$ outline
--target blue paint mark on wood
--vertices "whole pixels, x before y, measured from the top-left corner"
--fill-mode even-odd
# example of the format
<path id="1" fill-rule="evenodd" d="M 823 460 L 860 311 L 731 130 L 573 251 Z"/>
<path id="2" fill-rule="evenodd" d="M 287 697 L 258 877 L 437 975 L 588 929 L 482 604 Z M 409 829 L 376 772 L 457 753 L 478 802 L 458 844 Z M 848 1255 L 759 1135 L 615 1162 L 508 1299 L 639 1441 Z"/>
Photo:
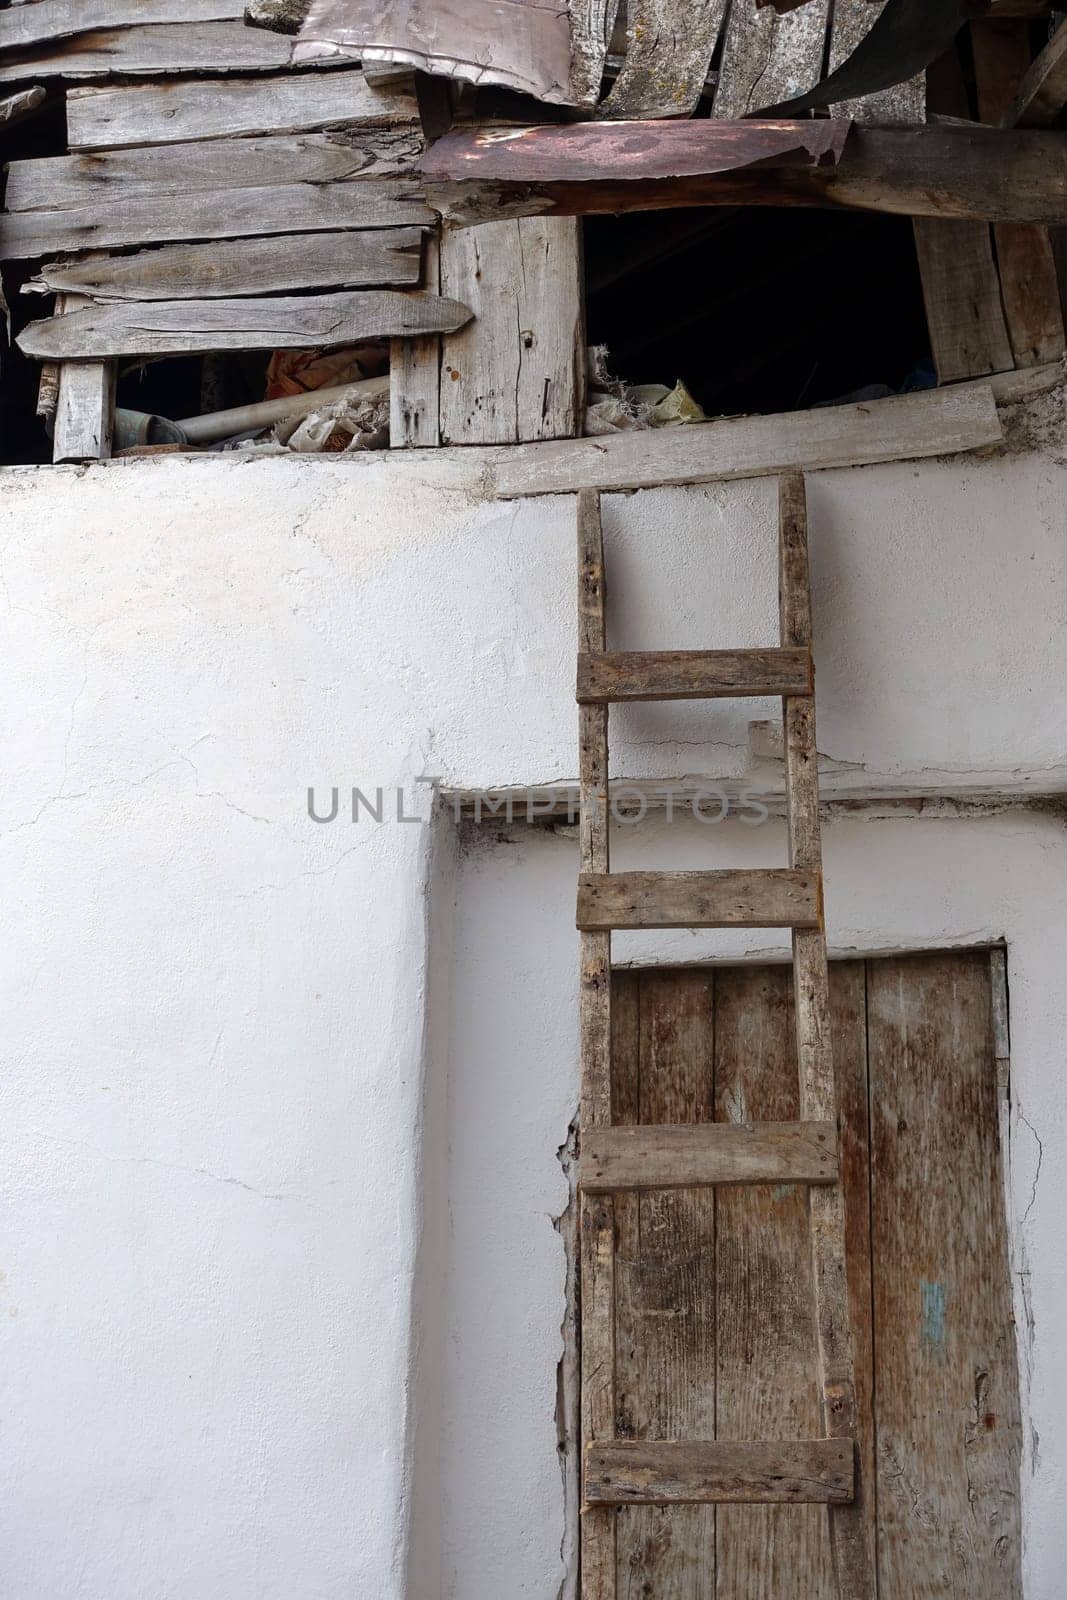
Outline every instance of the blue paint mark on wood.
<path id="1" fill-rule="evenodd" d="M 946 1295 L 943 1283 L 920 1280 L 921 1314 L 921 1343 L 924 1348 L 934 1351 L 943 1356 L 945 1344 Z"/>

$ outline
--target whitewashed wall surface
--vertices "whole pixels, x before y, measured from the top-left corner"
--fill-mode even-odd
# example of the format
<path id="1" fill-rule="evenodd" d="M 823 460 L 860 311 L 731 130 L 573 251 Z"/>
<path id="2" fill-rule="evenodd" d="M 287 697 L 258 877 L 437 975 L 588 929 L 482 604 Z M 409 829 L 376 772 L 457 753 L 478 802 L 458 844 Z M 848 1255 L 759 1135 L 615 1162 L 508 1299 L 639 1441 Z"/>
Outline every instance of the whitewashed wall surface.
<path id="1" fill-rule="evenodd" d="M 420 776 L 461 787 L 564 783 L 576 775 L 574 501 L 484 502 L 402 463 L 172 461 L 1 474 L 4 779 L 0 798 L 5 1068 L 0 1081 L 3 1594 L 14 1600 L 557 1600 L 573 1553 L 554 1420 L 565 1289 L 558 1217 L 569 1191 L 558 1157 L 577 1100 L 573 837 L 525 828 L 469 849 Z M 1060 1371 L 1067 1166 L 1064 1079 L 1067 841 L 1059 813 L 1017 803 L 1067 789 L 1067 546 L 1062 523 L 1067 471 L 1050 450 L 820 474 L 810 482 L 820 731 L 827 781 L 848 794 L 1012 795 L 1013 810 L 832 821 L 826 838 L 830 937 L 838 952 L 1008 941 L 1016 1112 L 1009 1188 L 1022 1330 L 1026 1600 L 1059 1600 L 1067 1407 Z M 606 500 L 611 642 L 617 647 L 727 647 L 775 642 L 775 485 L 754 481 Z M 774 777 L 775 759 L 748 729 L 775 705 L 627 707 L 614 719 L 613 771 L 633 779 Z M 778 858 L 775 824 L 760 830 L 650 827 L 619 859 L 683 865 Z M 658 956 L 735 956 L 769 948 L 765 935 L 659 941 Z M 380 824 L 345 814 L 352 785 L 394 808 Z M 307 787 L 342 793 L 336 822 L 308 818 Z"/>

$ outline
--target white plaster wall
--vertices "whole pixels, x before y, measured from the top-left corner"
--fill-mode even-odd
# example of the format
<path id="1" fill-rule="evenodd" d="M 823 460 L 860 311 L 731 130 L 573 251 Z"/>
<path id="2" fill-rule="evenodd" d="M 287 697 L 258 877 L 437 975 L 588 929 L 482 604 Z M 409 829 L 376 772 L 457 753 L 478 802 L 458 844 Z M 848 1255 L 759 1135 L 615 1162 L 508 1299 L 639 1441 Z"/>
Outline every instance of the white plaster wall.
<path id="1" fill-rule="evenodd" d="M 6 783 L 0 800 L 5 1070 L 0 1080 L 5 1592 L 15 1600 L 217 1599 L 475 1597 L 473 1569 L 526 1574 L 495 1593 L 555 1597 L 563 1532 L 553 1416 L 561 1305 L 558 1164 L 574 1092 L 571 846 L 543 882 L 518 869 L 498 925 L 527 909 L 553 936 L 523 951 L 524 993 L 541 1038 L 535 1050 L 497 999 L 492 964 L 461 973 L 468 900 L 429 826 L 309 822 L 305 787 L 408 785 L 407 810 L 429 815 L 410 783 L 421 772 L 462 787 L 573 778 L 573 502 L 483 503 L 411 464 L 218 460 L 0 475 Z M 932 788 L 944 779 L 1055 788 L 1067 767 L 1057 696 L 1065 671 L 1062 467 L 1038 455 L 825 473 L 810 483 L 820 645 L 820 746 L 865 782 Z M 606 505 L 614 645 L 744 645 L 774 638 L 773 487 L 742 483 L 612 498 Z M 614 763 L 628 777 L 745 770 L 748 719 L 773 707 L 634 708 L 616 718 Z M 438 1342 L 432 1308 L 450 1303 L 448 1265 L 479 1220 L 478 1156 L 486 1188 L 514 1182 L 509 1244 L 485 1256 L 494 1314 L 512 1334 L 512 1376 L 497 1366 L 491 1319 L 459 1313 Z M 1051 1406 L 1040 1340 L 1054 1333 L 1052 1216 L 1060 1138 L 1047 1039 L 1037 1030 L 1026 1047 L 1045 1165 L 1034 1206 L 1035 1393 Z M 458 1458 L 450 1418 L 473 1360 L 523 1404 L 524 1432 L 512 1432 L 487 1401 L 483 1444 Z M 1041 1425 L 1043 1474 L 1031 1496 L 1031 1600 L 1052 1600 L 1040 1564 L 1063 1432 Z M 482 1524 L 476 1511 L 520 1456 L 529 1492 L 507 1521 Z M 479 1089 L 449 1068 L 449 1039 L 478 1001 Z M 928 922 L 975 898 L 963 871 L 921 907 Z M 487 1152 L 462 1111 L 484 1093 L 498 1115 Z M 513 1106 L 492 1073 L 510 1049 L 528 1068 Z M 514 1161 L 500 1144 L 510 1112 L 523 1147 Z"/>

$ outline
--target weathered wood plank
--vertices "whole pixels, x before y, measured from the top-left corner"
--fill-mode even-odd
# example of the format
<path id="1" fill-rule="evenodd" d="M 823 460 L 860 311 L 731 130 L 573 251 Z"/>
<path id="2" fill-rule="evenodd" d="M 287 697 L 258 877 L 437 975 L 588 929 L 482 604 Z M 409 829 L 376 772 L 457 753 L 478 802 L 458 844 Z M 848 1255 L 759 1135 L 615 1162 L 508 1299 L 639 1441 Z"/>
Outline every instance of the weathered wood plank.
<path id="1" fill-rule="evenodd" d="M 88 32 L 162 23 L 186 24 L 243 18 L 245 0 L 34 0 L 33 4 L 20 4 L 0 12 L 0 50 L 20 50 Z"/>
<path id="2" fill-rule="evenodd" d="M 583 398 L 582 286 L 578 224 L 570 219 L 521 219 L 463 231 L 445 230 L 441 243 L 441 289 L 445 295 L 461 293 L 471 303 L 475 318 L 462 333 L 442 341 L 441 384 L 441 443 L 506 443 L 567 438 L 580 432 Z"/>
<path id="3" fill-rule="evenodd" d="M 541 3 L 501 4 L 499 0 L 396 0 L 384 8 L 379 0 L 313 0 L 300 31 L 296 59 L 309 47 L 327 45 L 377 61 L 400 61 L 426 72 L 481 84 L 496 84 L 551 103 L 570 104 L 571 37 L 566 5 Z"/>
<path id="4" fill-rule="evenodd" d="M 651 1442 L 619 1440 L 591 1446 L 586 1453 L 586 1500 L 592 1505 L 736 1503 L 845 1503 L 851 1497 L 853 1485 L 852 1447 L 834 1440 L 763 1442 Z"/>
<path id="5" fill-rule="evenodd" d="M 571 91 L 576 104 L 591 106 L 599 101 L 607 54 L 619 9 L 619 0 L 568 0 L 571 34 Z"/>
<path id="6" fill-rule="evenodd" d="M 338 182 L 351 179 L 386 178 L 412 172 L 423 146 L 416 130 L 370 130 L 197 142 L 11 162 L 4 199 L 7 212 L 61 209 L 139 200 L 149 197 L 199 195 L 205 191 Z"/>
<path id="7" fill-rule="evenodd" d="M 245 135 L 290 134 L 321 129 L 416 123 L 419 115 L 413 92 L 399 89 L 371 89 L 360 71 L 310 72 L 268 80 L 212 79 L 144 86 L 122 85 L 70 91 L 67 98 L 68 143 L 74 151 L 240 137 Z"/>
<path id="8" fill-rule="evenodd" d="M 1006 112 L 1003 119 L 1006 127 L 1038 128 L 1051 127 L 1057 120 L 1067 101 L 1067 26 L 1061 23 L 1045 47 L 1028 69 L 1020 85 L 1013 104 Z"/>
<path id="9" fill-rule="evenodd" d="M 617 1436 L 647 1440 L 715 1436 L 715 1195 L 710 1189 L 674 1189 L 616 1194 L 617 1252 L 616 1262 Z M 714 1045 L 714 981 L 712 972 L 649 971 L 614 975 L 612 1089 L 617 1122 L 630 1124 L 707 1127 L 713 1115 L 711 1065 Z M 617 1583 L 620 1600 L 640 1595 L 686 1600 L 715 1595 L 714 1506 L 631 1506 L 619 1511 Z"/>
<path id="10" fill-rule="evenodd" d="M 1014 364 L 988 226 L 969 222 L 916 217 L 914 229 L 928 330 L 939 381 L 944 384 L 1004 370 Z"/>
<path id="11" fill-rule="evenodd" d="M 373 338 L 413 336 L 460 326 L 471 313 L 457 302 L 434 296 L 384 290 L 320 296 L 140 303 L 122 302 L 92 306 L 67 316 L 30 323 L 17 340 L 24 353 L 46 360 L 81 360 L 130 355 L 172 355 L 220 350 L 329 348 Z"/>
<path id="12" fill-rule="evenodd" d="M 728 1439 L 775 1436 L 809 1440 L 821 1435 L 807 1191 L 785 1181 L 772 1187 L 727 1189 L 717 1192 L 717 1437 Z M 752 1119 L 782 1120 L 800 1115 L 789 969 L 781 967 L 723 969 L 716 972 L 715 1115 L 727 1128 Z M 718 1595 L 723 1600 L 749 1600 L 754 1593 L 770 1600 L 789 1595 L 806 1600 L 840 1600 L 833 1585 L 826 1513 L 817 1508 L 790 1510 L 770 1505 L 720 1509 L 718 1520 Z"/>
<path id="13" fill-rule="evenodd" d="M 675 0 L 629 0 L 627 11 L 627 47 L 620 70 L 602 109 L 605 115 L 618 120 L 687 116 L 698 106 L 727 7 L 726 0 L 695 0 L 680 12 Z"/>
<path id="14" fill-rule="evenodd" d="M 89 32 L 44 54 L 37 51 L 22 59 L 0 62 L 0 82 L 53 78 L 76 80 L 98 77 L 273 71 L 290 67 L 290 42 L 274 33 L 248 28 L 239 20 L 196 23 L 165 23 Z"/>
<path id="15" fill-rule="evenodd" d="M 323 233 L 172 246 L 120 256 L 46 263 L 28 288 L 50 292 L 74 292 L 99 300 L 172 300 L 254 295 L 308 288 L 324 289 L 369 286 L 413 286 L 419 284 L 422 231 L 414 227 L 363 232 Z"/>
<path id="16" fill-rule="evenodd" d="M 582 1443 L 614 1438 L 616 1401 L 615 1258 L 615 1210 L 612 1198 L 582 1196 L 579 1203 L 582 1246 L 581 1277 Z M 613 1020 L 610 931 L 581 935 L 579 1004 L 580 1138 L 611 1123 L 612 1114 L 611 1072 Z M 608 784 L 607 712 L 584 707 L 580 712 L 580 863 L 583 870 L 608 871 L 610 855 Z M 604 563 L 600 500 L 597 494 L 581 493 L 577 505 L 577 601 L 579 646 L 588 651 L 603 649 L 606 641 Z M 581 1524 L 582 1600 L 616 1600 L 616 1516 L 611 1510 L 587 1510 Z"/>
<path id="17" fill-rule="evenodd" d="M 0 252 L 4 259 L 26 259 L 50 254 L 149 243 L 261 235 L 265 226 L 283 233 L 303 234 L 351 229 L 393 228 L 434 222 L 433 213 L 411 196 L 411 185 L 402 178 L 317 184 L 313 183 L 208 191 L 177 204 L 162 196 L 122 202 L 114 195 L 109 206 L 89 206 L 49 212 L 27 211 L 4 216 L 0 225 Z"/>
<path id="18" fill-rule="evenodd" d="M 921 73 L 900 83 L 858 99 L 845 99 L 832 108 L 834 116 L 850 117 L 859 122 L 881 127 L 920 125 L 926 121 L 925 73 Z M 829 57 L 830 70 L 835 71 L 852 53 L 884 9 L 885 0 L 834 0 Z"/>
<path id="19" fill-rule="evenodd" d="M 779 13 L 773 5 L 733 4 L 730 9 L 719 76 L 712 109 L 714 118 L 736 120 L 807 91 L 821 78 L 830 9 L 829 0 L 810 0 L 798 9 Z"/>
<path id="20" fill-rule="evenodd" d="M 580 1182 L 589 1194 L 619 1190 L 688 1188 L 711 1185 L 835 1182 L 837 1178 L 836 1128 L 833 1122 L 806 1123 L 788 1122 L 770 1123 L 708 1124 L 702 1127 L 642 1125 L 595 1130 L 582 1142 Z"/>
<path id="21" fill-rule="evenodd" d="M 755 649 L 736 651 L 677 651 L 580 654 L 578 660 L 576 698 L 579 703 L 602 704 L 629 701 L 665 701 L 687 699 L 810 694 L 813 687 L 811 658 L 806 650 Z"/>
<path id="22" fill-rule="evenodd" d="M 52 421 L 53 463 L 91 462 L 110 458 L 112 449 L 116 372 L 114 362 L 66 363 L 51 369 L 55 374 L 55 409 Z M 55 312 L 57 318 L 75 312 L 83 303 L 79 296 L 57 297 Z"/>
<path id="23" fill-rule="evenodd" d="M 1056 265 L 1048 230 L 1035 225 L 999 223 L 993 231 L 1004 312 L 1016 367 L 1027 367 L 1058 359 L 1065 351 L 1065 335 Z M 1024 19 L 980 19 L 972 22 L 971 31 L 980 117 L 986 122 L 998 126 L 1008 114 L 1031 61 L 1029 27 Z"/>
<path id="24" fill-rule="evenodd" d="M 441 340 L 437 334 L 422 338 L 392 341 L 390 351 L 390 448 L 436 447 L 440 441 L 440 386 Z M 440 288 L 440 259 L 439 236 L 436 230 L 427 236 L 422 253 L 423 265 L 422 287 L 428 292 L 438 293 Z"/>
<path id="25" fill-rule="evenodd" d="M 796 205 L 975 220 L 1067 223 L 1067 150 L 1059 134 L 940 124 L 916 128 L 851 128 L 837 165 L 738 158 L 736 125 L 704 119 L 683 123 L 608 124 L 530 129 L 522 139 L 488 146 L 469 133 L 454 133 L 439 141 L 420 165 L 428 173 L 427 195 L 444 216 L 463 225 L 510 216 L 607 214 L 685 206 Z M 688 140 L 707 141 L 703 171 L 695 154 L 690 172 L 661 174 L 659 169 L 673 161 L 673 130 L 679 126 Z M 777 124 L 787 128 L 844 130 L 839 119 Z M 575 177 L 571 139 L 585 143 L 581 173 Z M 532 176 L 528 166 L 553 176 Z"/>
<path id="26" fill-rule="evenodd" d="M 821 911 L 817 879 L 808 872 L 783 869 L 758 869 L 709 872 L 664 872 L 584 873 L 579 876 L 577 926 L 584 931 L 684 927 L 818 927 Z"/>
<path id="27" fill-rule="evenodd" d="M 808 1201 L 814 1286 L 817 1363 L 822 1430 L 828 1437 L 853 1443 L 857 1435 L 855 1375 L 850 1325 L 844 1198 L 842 1186 L 813 1190 Z M 832 1119 L 837 1113 L 826 944 L 821 915 L 819 928 L 793 930 L 794 1013 L 802 1118 L 815 1120 Z M 790 865 L 795 870 L 812 874 L 822 896 L 822 858 L 814 697 L 785 699 L 783 713 Z M 801 473 L 783 476 L 779 494 L 779 566 L 780 636 L 783 647 L 812 647 L 812 628 L 805 482 Z M 868 1545 L 869 1526 L 860 1498 L 846 1511 L 832 1516 L 830 1528 L 835 1568 L 843 1595 L 870 1596 L 874 1589 L 873 1554 Z"/>
<path id="28" fill-rule="evenodd" d="M 1018 1600 L 1021 1593 L 1018 1381 L 998 1133 L 996 1070 L 991 1034 L 988 953 L 978 952 L 870 962 L 868 972 L 875 1335 L 880 1593 L 925 1600 L 955 1592 L 974 1600 Z"/>
<path id="29" fill-rule="evenodd" d="M 624 433 L 587 440 L 547 443 L 498 459 L 492 472 L 497 493 L 505 498 L 543 493 L 571 493 L 587 487 L 606 491 L 767 475 L 799 467 L 809 470 L 954 453 L 997 443 L 1002 435 L 991 390 L 985 385 L 958 391 L 934 391 L 886 399 L 876 403 L 720 421 L 639 433 Z"/>

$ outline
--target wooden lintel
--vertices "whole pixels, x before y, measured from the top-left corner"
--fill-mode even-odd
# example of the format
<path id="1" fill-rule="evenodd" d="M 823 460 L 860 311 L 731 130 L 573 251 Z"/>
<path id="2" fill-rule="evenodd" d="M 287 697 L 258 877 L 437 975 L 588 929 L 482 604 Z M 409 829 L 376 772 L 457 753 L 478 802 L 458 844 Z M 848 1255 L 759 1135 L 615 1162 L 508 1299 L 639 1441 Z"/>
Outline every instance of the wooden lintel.
<path id="1" fill-rule="evenodd" d="M 836 164 L 830 151 L 815 159 L 800 146 L 748 160 L 739 159 L 735 125 L 704 119 L 685 123 L 691 150 L 702 140 L 706 159 L 691 154 L 685 163 L 670 160 L 677 123 L 642 123 L 639 146 L 633 124 L 554 125 L 522 130 L 522 139 L 462 130 L 439 141 L 421 162 L 425 199 L 451 221 L 466 225 L 515 215 L 617 213 L 675 207 L 748 205 L 820 207 L 975 220 L 1067 224 L 1067 135 L 1055 132 L 936 124 L 912 128 L 851 128 Z M 570 149 L 581 150 L 580 172 L 571 157 Z M 622 145 L 631 140 L 628 160 L 621 160 Z M 745 128 L 782 127 L 751 122 Z"/>

